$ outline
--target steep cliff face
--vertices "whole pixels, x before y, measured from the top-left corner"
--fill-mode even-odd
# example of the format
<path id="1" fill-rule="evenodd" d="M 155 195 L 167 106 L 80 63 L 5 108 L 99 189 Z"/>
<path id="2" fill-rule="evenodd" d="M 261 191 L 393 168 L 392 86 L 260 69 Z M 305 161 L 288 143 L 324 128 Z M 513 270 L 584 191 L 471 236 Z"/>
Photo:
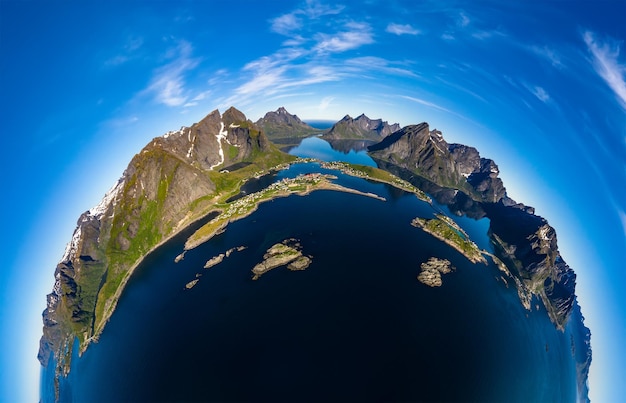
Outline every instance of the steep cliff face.
<path id="1" fill-rule="evenodd" d="M 390 125 L 388 122 L 378 119 L 372 120 L 363 114 L 354 119 L 347 115 L 328 130 L 323 136 L 326 139 L 331 140 L 348 139 L 352 140 L 361 139 L 379 141 L 399 129 L 401 127 L 396 123 Z"/>
<path id="2" fill-rule="evenodd" d="M 43 314 L 44 328 L 38 358 L 45 367 L 52 353 L 57 359 L 57 365 L 61 364 L 74 338 L 78 337 L 81 346 L 97 335 L 113 310 L 131 267 L 160 242 L 202 215 L 225 182 L 229 183 L 231 175 L 220 171 L 234 164 L 251 164 L 260 156 L 273 155 L 278 152 L 263 133 L 238 110 L 231 108 L 222 115 L 216 110 L 197 123 L 154 139 L 134 157 L 119 180 L 98 205 L 81 216 L 71 241 L 55 272 L 55 282 L 52 293 L 47 296 L 47 307 Z"/>
<path id="3" fill-rule="evenodd" d="M 498 256 L 512 263 L 528 289 L 543 300 L 554 323 L 561 329 L 571 313 L 574 301 L 575 274 L 559 257 L 555 231 L 544 219 L 533 214 L 533 209 L 517 203 L 508 197 L 502 181 L 498 176 L 499 170 L 494 161 L 481 157 L 475 148 L 457 144 L 448 144 L 438 130 L 430 130 L 427 123 L 404 127 L 384 139 L 379 143 L 368 148 L 371 156 L 385 169 L 396 169 L 400 175 L 422 187 L 429 187 L 460 212 L 479 216 L 483 214 L 490 218 L 490 235 L 495 244 Z M 454 193 L 446 192 L 445 188 L 455 189 Z M 435 185 L 428 185 L 424 180 Z"/>
<path id="4" fill-rule="evenodd" d="M 571 323 L 570 330 L 579 336 L 572 338 L 572 353 L 577 361 L 578 387 L 580 398 L 585 400 L 588 393 L 586 382 L 591 361 L 590 332 L 585 325 L 576 300 L 575 289 L 576 275 L 559 254 L 556 233 L 546 220 L 534 214 L 534 208 L 516 202 L 507 196 L 502 180 L 498 176 L 499 170 L 493 160 L 481 158 L 476 148 L 463 145 L 446 143 L 438 130 L 430 131 L 426 122 L 399 130 L 368 149 L 380 168 L 390 171 L 407 180 L 436 198 L 439 203 L 445 204 L 454 212 L 476 218 L 488 217 L 490 221 L 489 236 L 494 246 L 495 255 L 515 270 L 514 275 L 519 278 L 523 293 L 529 293 L 541 299 L 551 320 L 557 328 L 563 330 Z"/>
<path id="5" fill-rule="evenodd" d="M 280 107 L 277 111 L 269 112 L 256 122 L 256 125 L 263 130 L 269 139 L 281 144 L 286 142 L 279 139 L 290 139 L 303 137 L 307 137 L 320 132 L 320 130 L 316 129 L 305 123 L 296 115 L 290 114 L 284 107 Z"/>
<path id="6" fill-rule="evenodd" d="M 575 284 L 576 276 L 574 272 L 563 260 L 558 251 L 556 232 L 543 218 L 514 207 L 497 204 L 483 205 L 491 221 L 489 231 L 497 255 L 503 260 L 512 263 L 526 287 L 538 296 L 544 303 L 552 321 L 560 328 L 564 327 L 572 311 L 575 301 Z"/>
<path id="7" fill-rule="evenodd" d="M 463 188 L 467 185 L 460 166 L 456 164 L 451 154 L 448 150 L 448 145 L 438 131 L 430 131 L 427 123 L 405 127 L 382 140 L 381 142 L 368 148 L 372 157 L 381 160 L 400 166 L 443 186 L 458 188 Z"/>
<path id="8" fill-rule="evenodd" d="M 499 172 L 497 165 L 491 160 L 480 157 L 479 152 L 475 148 L 457 144 L 448 144 L 444 139 L 441 132 L 437 130 L 430 130 L 428 124 L 424 122 L 417 125 L 406 126 L 384 139 L 379 143 L 369 147 L 370 155 L 376 160 L 392 164 L 410 171 L 443 187 L 455 188 L 464 191 L 477 201 L 497 202 L 506 197 L 506 192 L 501 180 L 497 176 Z"/>

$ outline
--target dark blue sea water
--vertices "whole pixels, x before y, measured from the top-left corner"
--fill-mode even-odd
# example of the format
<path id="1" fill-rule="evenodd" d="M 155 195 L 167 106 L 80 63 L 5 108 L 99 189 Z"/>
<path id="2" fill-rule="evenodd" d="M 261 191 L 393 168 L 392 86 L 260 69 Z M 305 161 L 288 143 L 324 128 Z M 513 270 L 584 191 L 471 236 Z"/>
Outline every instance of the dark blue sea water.
<path id="1" fill-rule="evenodd" d="M 253 215 L 229 225 L 224 233 L 186 254 L 184 260 L 174 264 L 188 234 L 179 235 L 147 257 L 134 274 L 98 343 L 91 345 L 82 357 L 74 356 L 71 373 L 62 384 L 62 400 L 82 402 L 141 401 L 371 401 L 375 400 L 434 401 L 575 401 L 576 381 L 569 333 L 556 331 L 540 302 L 534 300 L 532 312 L 524 310 L 515 291 L 495 279 L 501 275 L 495 265 L 474 264 L 448 246 L 409 224 L 415 216 L 432 217 L 437 210 L 447 212 L 446 206 L 432 206 L 391 187 L 336 173 L 339 183 L 386 197 L 386 202 L 352 194 L 318 190 L 305 197 L 293 196 L 263 203 Z M 299 238 L 305 254 L 313 256 L 313 262 L 305 271 L 293 272 L 278 267 L 253 282 L 251 270 L 270 246 L 287 238 Z M 443 287 L 429 288 L 416 280 L 420 265 L 431 257 L 448 258 L 457 271 L 443 276 Z M 486 220 L 453 217 L 481 247 L 489 248 Z M 322 155 L 327 159 L 346 156 L 341 153 L 332 154 L 317 138 L 303 141 L 297 153 Z M 321 169 L 317 164 L 299 164 L 275 174 L 275 180 Z M 208 271 L 202 267 L 208 259 L 235 246 L 247 246 Z M 200 282 L 189 291 L 184 285 L 199 275 Z M 366 162 L 367 155 L 355 152 L 355 157 Z"/>

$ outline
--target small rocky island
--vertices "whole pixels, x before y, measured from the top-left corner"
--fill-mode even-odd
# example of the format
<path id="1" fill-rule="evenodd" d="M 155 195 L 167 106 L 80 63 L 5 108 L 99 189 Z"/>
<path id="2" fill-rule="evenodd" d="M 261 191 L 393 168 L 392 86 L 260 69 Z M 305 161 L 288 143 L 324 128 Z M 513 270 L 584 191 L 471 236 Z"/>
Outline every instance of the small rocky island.
<path id="1" fill-rule="evenodd" d="M 204 268 L 208 269 L 215 266 L 219 264 L 226 258 L 230 257 L 230 255 L 234 252 L 239 252 L 244 250 L 247 248 L 244 246 L 237 246 L 239 247 L 234 247 L 230 249 L 223 253 L 221 253 L 211 258 L 205 263 Z"/>
<path id="2" fill-rule="evenodd" d="M 442 284 L 442 274 L 447 274 L 456 270 L 448 259 L 442 259 L 431 257 L 428 261 L 421 264 L 421 272 L 418 274 L 417 279 L 424 284 L 433 287 L 440 287 Z"/>
<path id="3" fill-rule="evenodd" d="M 283 241 L 282 243 L 278 243 L 269 248 L 263 257 L 264 260 L 252 269 L 253 275 L 252 280 L 258 280 L 262 275 L 275 268 L 287 265 L 288 270 L 296 271 L 305 270 L 311 263 L 313 257 L 303 255 L 301 245 L 298 240 L 292 238 Z"/>

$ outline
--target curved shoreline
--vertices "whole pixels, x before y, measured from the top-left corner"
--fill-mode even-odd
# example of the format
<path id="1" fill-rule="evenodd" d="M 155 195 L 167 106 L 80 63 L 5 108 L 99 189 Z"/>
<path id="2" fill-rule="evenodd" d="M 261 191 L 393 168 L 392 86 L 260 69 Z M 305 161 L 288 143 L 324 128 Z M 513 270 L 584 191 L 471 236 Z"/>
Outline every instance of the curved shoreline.
<path id="1" fill-rule="evenodd" d="M 213 208 L 195 220 L 185 225 L 181 225 L 179 229 L 163 238 L 159 243 L 154 246 L 128 269 L 125 275 L 113 296 L 109 300 L 107 305 L 106 305 L 101 319 L 96 326 L 92 335 L 81 343 L 79 350 L 79 358 L 84 353 L 89 345 L 93 342 L 97 342 L 99 338 L 110 319 L 116 308 L 121 295 L 132 275 L 139 265 L 152 253 L 175 237 L 181 234 L 184 230 L 208 217 L 209 216 L 214 213 L 220 213 L 222 210 Z"/>
<path id="2" fill-rule="evenodd" d="M 194 224 L 206 218 L 213 213 L 219 213 L 216 217 L 196 230 L 196 232 L 201 228 L 217 219 L 224 213 L 224 209 L 213 207 L 199 218 L 187 224 L 180 225 L 179 229 L 166 236 L 157 244 L 131 266 L 127 271 L 116 290 L 114 294 L 106 303 L 102 318 L 95 327 L 93 334 L 82 342 L 79 349 L 79 356 L 81 356 L 92 342 L 97 342 L 99 338 L 114 312 L 121 296 L 129 280 L 136 269 L 150 254 Z M 189 241 L 193 234 L 185 241 L 184 251 L 191 250 L 203 243 L 207 242 L 217 234 L 223 231 L 230 223 L 244 218 L 249 216 L 256 211 L 261 203 L 283 197 L 287 197 L 294 194 L 301 196 L 305 196 L 316 190 L 330 190 L 346 192 L 374 198 L 383 201 L 387 200 L 375 194 L 363 192 L 326 181 L 323 181 L 315 185 L 309 185 L 305 191 L 286 191 L 275 194 L 268 198 L 257 201 L 253 207 L 243 215 L 228 218 L 215 227 L 211 232 L 197 240 Z M 296 161 L 302 163 L 312 162 L 313 161 Z M 279 169 L 285 169 L 283 166 Z"/>
<path id="3" fill-rule="evenodd" d="M 355 194 L 383 201 L 387 199 L 373 193 L 368 193 L 357 190 L 326 181 L 323 181 L 317 184 L 307 186 L 307 189 L 302 191 L 281 191 L 267 198 L 255 201 L 253 206 L 243 214 L 229 217 L 225 219 L 212 230 L 208 233 L 195 239 L 191 240 L 195 233 L 191 235 L 185 244 L 184 250 L 190 250 L 208 241 L 218 233 L 223 230 L 232 222 L 240 220 L 249 216 L 257 210 L 260 204 L 279 198 L 288 197 L 292 195 L 305 196 L 317 190 L 329 190 Z M 220 220 L 219 216 L 214 220 Z M 204 225 L 209 225 L 212 221 Z"/>

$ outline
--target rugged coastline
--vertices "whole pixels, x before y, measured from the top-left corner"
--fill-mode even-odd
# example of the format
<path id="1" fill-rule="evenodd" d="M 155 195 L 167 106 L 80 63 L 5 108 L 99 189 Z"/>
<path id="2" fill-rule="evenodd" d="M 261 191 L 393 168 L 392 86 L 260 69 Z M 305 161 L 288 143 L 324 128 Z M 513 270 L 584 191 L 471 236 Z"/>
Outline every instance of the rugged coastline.
<path id="1" fill-rule="evenodd" d="M 301 175 L 293 179 L 284 179 L 271 185 L 267 188 L 257 192 L 248 195 L 234 202 L 217 217 L 190 236 L 185 245 L 185 250 L 190 250 L 209 240 L 213 237 L 220 231 L 224 230 L 230 223 L 244 218 L 255 212 L 260 204 L 281 197 L 287 197 L 293 194 L 301 196 L 305 196 L 314 191 L 321 190 L 329 190 L 355 194 L 380 200 L 385 202 L 385 199 L 375 194 L 363 192 L 349 188 L 331 182 L 329 181 L 336 178 L 331 175 L 317 174 L 309 174 L 305 175 Z"/>
<path id="2" fill-rule="evenodd" d="M 250 215 L 264 202 L 292 195 L 305 196 L 318 189 L 352 193 L 385 201 L 381 196 L 335 184 L 333 175 L 314 173 L 276 182 L 259 191 L 227 201 L 239 194 L 242 185 L 248 180 L 298 163 L 315 162 L 325 169 L 335 170 L 351 176 L 386 184 L 410 193 L 428 203 L 442 194 L 455 213 L 488 217 L 491 221 L 488 235 L 494 246 L 494 254 L 481 251 L 460 226 L 443 214 L 431 219 L 417 218 L 411 223 L 455 249 L 473 263 L 487 264 L 486 256 L 490 257 L 506 277 L 505 284 L 514 283 L 522 304 L 529 310 L 533 296 L 539 296 L 556 328 L 563 330 L 573 310 L 579 309 L 574 295 L 575 275 L 559 256 L 554 229 L 530 208 L 508 199 L 494 162 L 480 157 L 474 148 L 446 143 L 438 130 L 431 131 L 425 123 L 385 133 L 381 142 L 370 148 L 370 153 L 380 168 L 337 162 L 323 162 L 312 159 L 301 159 L 281 153 L 256 126 L 233 107 L 221 116 L 216 110 L 198 123 L 155 139 L 133 158 L 123 176 L 98 206 L 81 216 L 72 240 L 55 273 L 55 285 L 44 314 L 44 330 L 39 357 L 43 366 L 52 352 L 57 368 L 57 377 L 66 376 L 71 366 L 67 346 L 77 340 L 80 355 L 99 338 L 114 312 L 118 302 L 136 268 L 156 249 L 196 223 L 209 220 L 189 236 L 177 261 L 184 259 L 185 252 L 207 241 L 226 229 L 227 225 Z M 287 249 L 278 246 L 258 268 L 252 270 L 254 280 L 273 268 L 286 265 L 289 270 L 304 270 L 311 261 L 285 239 Z M 441 286 L 441 275 L 450 272 L 448 265 L 426 264 L 420 274 L 428 286 Z M 586 379 L 590 358 L 590 349 L 579 368 L 579 378 Z M 269 117 L 301 125 L 284 110 Z M 205 269 L 219 264 L 226 256 L 219 255 L 206 262 Z M 580 319 L 580 333 L 589 340 L 589 333 Z M 272 131 L 272 121 L 263 121 L 265 131 Z M 199 277 L 187 283 L 186 290 L 193 287 L 199 282 Z M 430 181 L 425 190 L 419 184 Z M 302 125 L 302 136 L 309 128 Z M 350 118 L 341 124 L 351 124 Z M 514 222 L 514 231 L 508 228 Z"/>

